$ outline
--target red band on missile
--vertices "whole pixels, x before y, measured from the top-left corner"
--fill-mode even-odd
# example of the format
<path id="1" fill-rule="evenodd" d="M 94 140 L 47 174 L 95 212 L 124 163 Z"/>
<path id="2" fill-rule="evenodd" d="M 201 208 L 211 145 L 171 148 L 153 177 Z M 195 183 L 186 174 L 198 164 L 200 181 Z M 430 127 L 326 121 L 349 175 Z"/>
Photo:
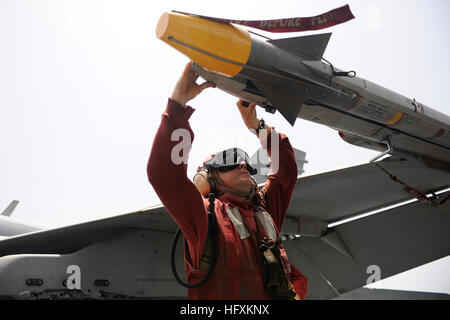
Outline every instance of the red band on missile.
<path id="1" fill-rule="evenodd" d="M 446 131 L 445 129 L 441 128 L 440 128 L 437 133 L 430 138 L 428 139 L 435 139 L 439 138 L 444 135 L 444 134 Z"/>
<path id="2" fill-rule="evenodd" d="M 311 17 L 303 17 L 267 20 L 236 20 L 217 18 L 199 15 L 176 11 L 172 11 L 179 13 L 202 18 L 224 23 L 232 23 L 246 26 L 270 32 L 277 33 L 294 32 L 316 30 L 327 28 L 353 19 L 354 17 L 348 5 L 340 7 L 319 15 Z"/>

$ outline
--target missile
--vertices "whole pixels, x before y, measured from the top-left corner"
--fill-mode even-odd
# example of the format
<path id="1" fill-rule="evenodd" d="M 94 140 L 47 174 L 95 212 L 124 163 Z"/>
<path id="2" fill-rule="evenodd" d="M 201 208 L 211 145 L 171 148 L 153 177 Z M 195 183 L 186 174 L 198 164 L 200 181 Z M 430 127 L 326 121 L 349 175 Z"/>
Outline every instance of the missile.
<path id="1" fill-rule="evenodd" d="M 193 63 L 194 68 L 201 77 L 214 83 L 220 89 L 242 99 L 255 103 L 269 112 L 273 113 L 277 110 L 292 126 L 300 118 L 324 125 L 339 131 L 344 140 L 353 144 L 376 150 L 385 147 L 384 153 L 410 155 L 418 155 L 446 164 L 450 164 L 450 117 L 415 100 L 404 96 L 357 76 L 354 71 L 344 72 L 322 58 L 332 33 L 326 33 L 273 40 L 258 35 L 232 23 L 224 23 L 201 17 L 172 12 L 162 15 L 157 25 L 156 36 L 188 57 Z"/>

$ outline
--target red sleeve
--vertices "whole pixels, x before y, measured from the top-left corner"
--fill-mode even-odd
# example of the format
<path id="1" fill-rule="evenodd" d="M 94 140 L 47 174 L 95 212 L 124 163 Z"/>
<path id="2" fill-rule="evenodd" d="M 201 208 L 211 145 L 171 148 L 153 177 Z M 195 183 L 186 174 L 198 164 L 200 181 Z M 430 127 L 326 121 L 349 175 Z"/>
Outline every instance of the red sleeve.
<path id="1" fill-rule="evenodd" d="M 156 193 L 171 216 L 176 222 L 182 231 L 189 245 L 191 258 L 194 266 L 198 266 L 204 244 L 206 240 L 208 225 L 207 215 L 202 197 L 195 186 L 187 176 L 187 161 L 190 148 L 182 149 L 180 142 L 192 143 L 194 136 L 188 121 L 195 109 L 182 105 L 173 100 L 169 99 L 166 109 L 162 116 L 162 120 L 154 138 L 148 163 L 147 170 L 148 178 Z M 176 129 L 182 129 L 175 132 L 174 136 L 180 139 L 173 142 L 172 135 Z M 182 163 L 181 158 L 185 159 Z"/>
<path id="2" fill-rule="evenodd" d="M 263 147 L 266 147 L 270 160 L 270 172 L 267 180 L 263 188 L 263 193 L 269 214 L 272 216 L 278 229 L 281 230 L 282 224 L 286 215 L 290 200 L 297 181 L 297 165 L 294 151 L 286 135 L 276 132 L 273 127 L 267 140 L 262 141 Z M 272 145 L 277 142 L 279 146 Z"/>
<path id="3" fill-rule="evenodd" d="M 301 300 L 305 300 L 306 297 L 308 292 L 308 280 L 295 266 L 292 262 L 289 262 L 291 270 L 290 276 L 290 280 L 295 290 L 299 296 Z"/>

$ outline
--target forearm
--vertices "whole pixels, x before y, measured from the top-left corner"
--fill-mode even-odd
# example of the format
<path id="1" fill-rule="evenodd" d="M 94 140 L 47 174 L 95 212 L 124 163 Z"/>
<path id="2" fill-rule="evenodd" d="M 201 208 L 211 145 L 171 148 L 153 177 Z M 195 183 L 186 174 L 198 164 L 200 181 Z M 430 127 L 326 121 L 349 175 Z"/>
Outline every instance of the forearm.
<path id="1" fill-rule="evenodd" d="M 277 133 L 272 127 L 271 134 L 264 142 L 263 145 L 267 150 L 270 160 L 270 171 L 267 176 L 267 180 L 262 190 L 263 196 L 266 201 L 268 211 L 273 218 L 280 231 L 281 229 L 293 191 L 297 181 L 297 166 L 294 151 L 287 137 L 281 133 Z"/>
<path id="2" fill-rule="evenodd" d="M 169 183 L 171 182 L 165 179 L 174 176 L 186 175 L 188 154 L 194 135 L 189 125 L 188 119 L 195 109 L 182 106 L 174 100 L 169 99 L 167 106 L 162 116 L 161 122 L 154 139 L 147 167 L 147 172 L 149 180 L 152 184 L 160 184 L 159 180 L 162 179 Z M 180 153 L 174 153 L 173 150 L 180 150 Z M 174 138 L 183 138 L 182 142 Z M 177 129 L 179 134 L 174 134 Z"/>
<path id="3" fill-rule="evenodd" d="M 267 151 L 271 165 L 269 175 L 275 176 L 286 188 L 290 188 L 291 184 L 295 184 L 298 171 L 294 151 L 287 136 L 283 133 L 279 133 L 272 127 L 271 130 L 266 133 L 262 130 L 259 136 L 261 144 Z"/>
<path id="4" fill-rule="evenodd" d="M 188 153 L 190 148 L 184 149 L 177 148 L 180 143 L 179 141 L 173 141 L 173 134 L 176 130 L 180 130 L 189 136 L 184 139 L 190 139 L 189 144 L 192 142 L 194 136 L 188 122 L 190 116 L 194 110 L 189 107 L 184 107 L 172 100 L 169 100 L 166 110 L 163 114 L 161 122 L 154 139 L 147 167 L 148 178 L 158 196 L 163 204 L 182 230 L 189 242 L 195 242 L 205 237 L 207 233 L 199 232 L 199 230 L 207 229 L 207 219 L 201 196 L 193 184 L 187 176 L 187 163 Z M 177 152 L 174 153 L 173 150 L 181 150 L 181 154 Z M 182 158 L 174 159 L 174 156 Z"/>

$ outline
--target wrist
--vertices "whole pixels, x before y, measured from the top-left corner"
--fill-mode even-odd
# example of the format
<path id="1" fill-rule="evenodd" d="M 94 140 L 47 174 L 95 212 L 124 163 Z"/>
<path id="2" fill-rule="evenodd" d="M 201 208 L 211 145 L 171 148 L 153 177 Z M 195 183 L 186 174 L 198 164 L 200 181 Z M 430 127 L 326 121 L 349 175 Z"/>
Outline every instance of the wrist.
<path id="1" fill-rule="evenodd" d="M 247 126 L 249 130 L 258 130 L 258 129 L 260 125 L 260 120 L 256 118 Z"/>
<path id="2" fill-rule="evenodd" d="M 259 135 L 260 131 L 266 127 L 264 119 L 261 118 L 258 122 L 258 125 L 256 130 L 256 134 Z"/>
<path id="3" fill-rule="evenodd" d="M 172 94 L 170 97 L 170 99 L 178 103 L 183 106 L 185 106 L 186 102 L 185 99 L 183 99 L 176 95 Z"/>

